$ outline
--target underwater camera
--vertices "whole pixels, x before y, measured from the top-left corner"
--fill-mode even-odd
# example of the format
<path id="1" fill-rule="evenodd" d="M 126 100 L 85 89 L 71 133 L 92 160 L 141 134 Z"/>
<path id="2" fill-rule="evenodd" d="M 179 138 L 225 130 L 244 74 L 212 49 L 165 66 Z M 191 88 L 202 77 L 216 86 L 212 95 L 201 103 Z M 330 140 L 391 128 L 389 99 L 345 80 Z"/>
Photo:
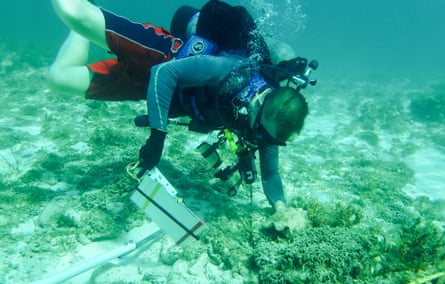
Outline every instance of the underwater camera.
<path id="1" fill-rule="evenodd" d="M 236 152 L 238 159 L 236 163 L 223 168 L 218 169 L 214 174 L 214 177 L 219 179 L 225 182 L 229 181 L 233 184 L 228 191 L 227 194 L 232 197 L 236 195 L 238 187 L 239 187 L 243 181 L 246 184 L 251 184 L 257 179 L 257 172 L 255 164 L 255 148 L 245 146 L 244 143 L 234 143 L 232 133 L 226 129 L 218 134 L 218 140 L 211 144 L 207 142 L 201 143 L 197 148 L 197 149 L 210 165 L 215 169 L 219 168 L 222 165 L 222 161 L 218 152 L 218 148 L 223 144 L 228 141 L 231 147 L 231 150 Z M 238 171 L 239 173 L 239 178 L 231 178 Z"/>
<path id="2" fill-rule="evenodd" d="M 220 131 L 217 137 L 217 141 L 216 141 L 211 144 L 207 142 L 203 142 L 199 145 L 198 145 L 197 149 L 210 165 L 215 169 L 219 167 L 222 163 L 222 161 L 218 152 L 217 149 L 227 141 L 227 139 L 224 131 Z"/>
<path id="3" fill-rule="evenodd" d="M 317 69 L 319 64 L 317 60 L 311 60 L 310 62 L 305 58 L 301 57 L 297 57 L 289 60 L 280 61 L 277 65 L 268 65 L 266 64 L 261 66 L 262 72 L 275 82 L 280 83 L 287 80 L 286 85 L 294 88 L 298 91 L 305 88 L 309 85 L 314 86 L 317 82 L 317 80 L 309 78 L 312 76 L 313 71 Z"/>
<path id="4" fill-rule="evenodd" d="M 219 147 L 220 143 L 218 142 L 211 144 L 210 144 L 206 142 L 202 142 L 197 148 L 197 149 L 206 160 L 212 167 L 216 169 L 217 168 L 222 164 L 222 161 L 217 150 L 218 146 Z"/>
<path id="5" fill-rule="evenodd" d="M 240 174 L 242 181 L 247 184 L 252 184 L 255 180 L 257 176 L 257 173 L 254 161 L 254 154 L 252 150 L 248 149 L 244 149 L 236 154 L 239 159 L 237 163 L 219 170 L 214 174 L 215 177 L 221 179 L 222 181 L 226 181 L 238 170 Z"/>
<path id="6" fill-rule="evenodd" d="M 236 195 L 238 187 L 240 186 L 243 181 L 246 184 L 252 184 L 256 180 L 257 176 L 257 172 L 254 161 L 255 157 L 254 154 L 254 150 L 249 148 L 244 148 L 237 152 L 238 160 L 236 164 L 223 168 L 215 172 L 214 176 L 222 181 L 226 181 L 230 180 L 234 173 L 238 171 L 241 177 L 229 188 L 227 192 L 228 196 L 232 197 Z"/>
<path id="7" fill-rule="evenodd" d="M 318 67 L 319 63 L 315 60 L 311 60 L 306 66 L 305 71 L 301 74 L 295 74 L 288 79 L 288 81 L 287 85 L 290 86 L 292 83 L 297 90 L 298 90 L 306 88 L 309 85 L 313 86 L 317 84 L 317 80 L 313 79 L 310 79 L 311 76 L 314 70 L 315 71 Z"/>

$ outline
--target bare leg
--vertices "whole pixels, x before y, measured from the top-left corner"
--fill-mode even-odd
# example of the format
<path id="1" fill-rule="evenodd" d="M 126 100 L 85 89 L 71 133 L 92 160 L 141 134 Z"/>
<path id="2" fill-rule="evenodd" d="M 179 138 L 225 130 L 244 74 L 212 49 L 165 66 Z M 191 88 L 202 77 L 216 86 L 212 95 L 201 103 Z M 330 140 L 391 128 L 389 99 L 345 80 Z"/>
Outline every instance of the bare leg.
<path id="1" fill-rule="evenodd" d="M 60 48 L 55 60 L 49 68 L 48 71 L 47 78 L 51 88 L 61 91 L 65 91 L 83 94 L 85 94 L 89 86 L 91 79 L 91 73 L 86 64 L 88 59 L 89 45 L 90 45 L 89 41 L 72 30 L 66 40 Z"/>
<path id="2" fill-rule="evenodd" d="M 85 94 L 89 86 L 91 79 L 91 73 L 86 65 L 88 58 L 89 47 L 90 41 L 102 47 L 107 49 L 105 37 L 105 20 L 101 10 L 86 0 L 51 0 L 55 11 L 62 21 L 72 30 L 64 43 L 61 47 L 55 60 L 48 70 L 48 81 L 51 87 L 57 90 Z"/>
<path id="3" fill-rule="evenodd" d="M 51 0 L 56 13 L 59 17 L 68 27 L 89 40 L 94 43 L 107 50 L 107 46 L 105 36 L 105 20 L 101 10 L 86 0 Z"/>

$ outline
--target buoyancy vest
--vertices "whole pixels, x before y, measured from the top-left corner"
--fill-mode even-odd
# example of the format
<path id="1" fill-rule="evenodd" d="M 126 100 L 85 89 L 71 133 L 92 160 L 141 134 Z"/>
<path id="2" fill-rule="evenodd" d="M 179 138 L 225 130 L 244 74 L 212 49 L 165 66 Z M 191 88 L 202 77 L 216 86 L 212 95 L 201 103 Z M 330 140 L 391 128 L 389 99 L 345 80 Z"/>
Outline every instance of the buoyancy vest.
<path id="1" fill-rule="evenodd" d="M 249 103 L 259 94 L 271 87 L 259 73 L 249 74 L 251 75 L 243 74 L 246 76 L 243 87 L 231 89 L 240 91 L 229 93 L 225 91 L 223 93 L 221 87 L 217 88 L 206 87 L 198 88 L 188 88 L 183 90 L 180 94 L 180 101 L 187 113 L 192 119 L 191 128 L 192 131 L 207 132 L 214 130 L 226 128 L 247 139 L 252 143 L 256 144 L 256 137 L 251 128 L 250 124 Z"/>
<path id="2" fill-rule="evenodd" d="M 177 54 L 175 59 L 179 59 L 191 56 L 202 55 L 214 55 L 218 53 L 218 46 L 211 41 L 197 35 L 192 35 L 187 41 Z"/>

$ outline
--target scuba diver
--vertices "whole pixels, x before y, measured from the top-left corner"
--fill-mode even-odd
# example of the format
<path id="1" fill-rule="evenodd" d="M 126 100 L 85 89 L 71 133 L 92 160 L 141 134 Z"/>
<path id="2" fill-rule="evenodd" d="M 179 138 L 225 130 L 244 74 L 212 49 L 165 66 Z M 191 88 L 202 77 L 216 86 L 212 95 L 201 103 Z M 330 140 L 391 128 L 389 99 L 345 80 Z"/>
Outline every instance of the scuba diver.
<path id="1" fill-rule="evenodd" d="M 189 126 L 190 130 L 205 133 L 214 130 L 229 131 L 237 137 L 237 153 L 239 160 L 235 166 L 217 171 L 216 176 L 224 180 L 230 175 L 238 170 L 245 183 L 252 183 L 256 177 L 254 159 L 255 153 L 258 149 L 263 189 L 272 207 L 277 210 L 287 203 L 279 171 L 279 162 L 278 158 L 279 148 L 301 131 L 308 112 L 308 106 L 300 91 L 306 86 L 316 82 L 309 79 L 310 72 L 318 67 L 316 62 L 307 63 L 306 59 L 298 58 L 285 62 L 281 65 L 292 65 L 299 72 L 287 75 L 288 69 L 282 69 L 288 80 L 287 86 L 280 86 L 278 81 L 268 83 L 261 74 L 259 63 L 237 55 L 226 54 L 222 56 L 194 56 L 158 65 L 153 68 L 147 97 L 148 115 L 137 116 L 135 120 L 136 125 L 150 127 L 151 133 L 146 143 L 139 152 L 141 171 L 140 175 L 156 166 L 161 157 L 169 118 L 187 116 L 191 118 Z M 209 156 L 217 148 L 217 144 L 202 148 L 203 156 Z M 219 167 L 217 160 L 214 167 Z M 220 142 L 224 142 L 226 135 Z"/>
<path id="2" fill-rule="evenodd" d="M 316 82 L 309 77 L 319 64 L 315 61 L 309 63 L 303 57 L 281 62 L 276 67 L 271 64 L 269 51 L 260 34 L 251 16 L 241 8 L 228 5 L 219 10 L 220 1 L 215 0 L 205 4 L 200 13 L 211 15 L 210 17 L 199 16 L 195 34 L 192 34 L 174 60 L 156 65 L 152 68 L 147 95 L 147 115 L 138 116 L 135 120 L 136 125 L 149 127 L 151 131 L 146 143 L 139 151 L 140 176 L 157 165 L 161 158 L 169 119 L 184 116 L 191 117 L 190 130 L 204 133 L 214 130 L 229 131 L 237 136 L 239 149 L 237 153 L 239 160 L 236 165 L 217 172 L 216 176 L 224 180 L 235 171 L 239 171 L 245 183 L 252 183 L 256 177 L 254 166 L 254 155 L 258 149 L 263 190 L 270 203 L 275 210 L 285 207 L 286 199 L 279 171 L 278 149 L 302 129 L 308 112 L 308 106 L 300 91 L 308 85 Z M 204 155 L 208 156 L 217 146 L 201 148 Z M 239 13 L 241 10 L 244 17 L 228 17 L 229 13 Z M 279 85 L 287 79 L 286 87 Z M 210 28 L 211 32 L 207 33 L 202 31 Z M 230 32 L 239 29 L 242 33 Z M 219 37 L 211 37 L 215 33 Z"/>
<path id="3" fill-rule="evenodd" d="M 72 31 L 48 71 L 48 79 L 53 86 L 59 89 L 84 93 L 88 99 L 111 100 L 132 100 L 147 99 L 150 117 L 141 119 L 152 129 L 150 137 L 140 151 L 140 165 L 145 169 L 150 169 L 156 165 L 160 158 L 166 133 L 168 116 L 173 117 L 188 115 L 193 118 L 191 130 L 204 127 L 208 129 L 228 128 L 239 137 L 239 145 L 249 145 L 247 157 L 252 157 L 257 149 L 260 156 L 261 174 L 264 190 L 269 201 L 275 209 L 282 207 L 286 200 L 278 170 L 278 146 L 300 131 L 307 113 L 307 105 L 298 88 L 279 87 L 280 77 L 271 66 L 269 50 L 249 13 L 242 6 L 233 6 L 217 0 L 208 1 L 200 11 L 188 6 L 180 7 L 172 20 L 171 34 L 164 29 L 148 24 L 138 24 L 93 5 L 86 0 L 51 0 L 56 12 Z M 86 65 L 90 41 L 113 52 L 118 59 L 109 59 Z M 291 72 L 278 66 L 295 83 L 302 73 L 292 70 L 303 66 L 289 61 Z M 216 116 L 209 115 L 204 109 L 208 103 L 217 108 Z M 231 169 L 220 173 L 221 178 L 248 163 L 241 162 Z M 186 69 L 198 67 L 199 72 L 187 72 L 194 78 L 186 77 Z M 287 120 L 288 125 L 278 123 L 278 119 Z M 239 105 L 226 104 L 231 100 Z M 248 173 L 252 180 L 256 173 Z M 164 84 L 152 86 L 160 81 Z M 173 73 L 165 75 L 170 69 Z M 283 105 L 294 106 L 284 108 Z"/>

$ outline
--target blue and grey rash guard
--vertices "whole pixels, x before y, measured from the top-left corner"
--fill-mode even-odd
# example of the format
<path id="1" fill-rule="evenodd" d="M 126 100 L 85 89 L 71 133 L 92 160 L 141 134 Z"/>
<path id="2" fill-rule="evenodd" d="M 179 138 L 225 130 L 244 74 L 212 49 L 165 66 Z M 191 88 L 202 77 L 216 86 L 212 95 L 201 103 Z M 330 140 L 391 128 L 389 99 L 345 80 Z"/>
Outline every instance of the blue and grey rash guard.
<path id="1" fill-rule="evenodd" d="M 258 149 L 259 153 L 262 187 L 263 185 L 263 190 L 269 202 L 273 206 L 278 201 L 282 201 L 285 203 L 287 203 L 283 187 L 281 178 L 279 172 L 279 146 L 277 145 L 263 144 L 265 145 L 260 144 Z"/>
<path id="2" fill-rule="evenodd" d="M 167 131 L 168 112 L 174 91 L 178 85 L 181 88 L 207 86 L 213 85 L 239 66 L 246 63 L 248 60 L 242 57 L 231 55 L 225 56 L 193 56 L 160 64 L 153 67 L 151 71 L 149 88 L 148 89 L 147 100 L 149 116 L 149 127 L 164 131 Z"/>

